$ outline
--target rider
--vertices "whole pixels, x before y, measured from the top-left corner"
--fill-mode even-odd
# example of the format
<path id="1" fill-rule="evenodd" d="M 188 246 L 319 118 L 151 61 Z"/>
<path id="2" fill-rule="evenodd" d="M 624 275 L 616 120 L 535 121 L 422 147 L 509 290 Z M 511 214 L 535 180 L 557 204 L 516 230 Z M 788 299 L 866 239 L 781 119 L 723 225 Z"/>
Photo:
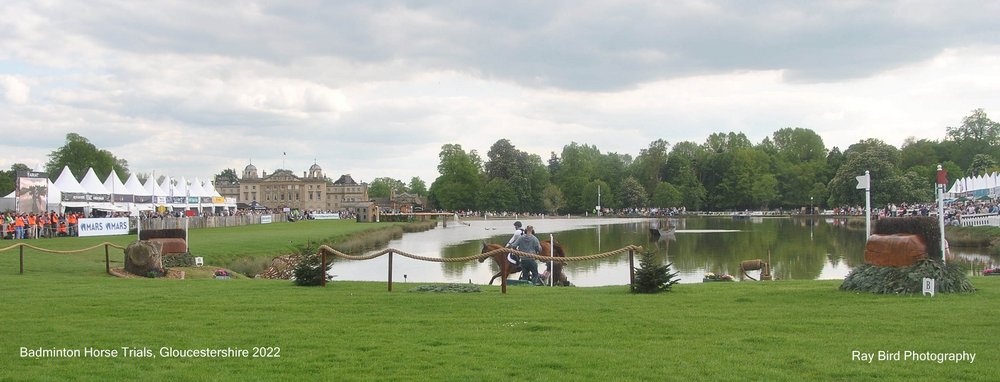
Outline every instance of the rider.
<path id="1" fill-rule="evenodd" d="M 534 235 L 534 230 L 533 226 L 528 226 L 524 232 L 517 240 L 515 244 L 515 248 L 520 251 L 535 255 L 539 254 L 542 250 L 539 240 Z M 535 285 L 542 285 L 539 274 L 537 260 L 528 257 L 520 259 L 520 264 L 523 275 L 526 271 L 530 274 L 531 280 Z"/>
<path id="2" fill-rule="evenodd" d="M 519 220 L 514 222 L 515 231 L 513 235 L 506 245 L 507 248 L 512 248 L 517 249 L 516 245 L 515 245 L 519 237 L 520 237 L 524 234 L 524 230 L 521 228 L 522 224 Z M 517 265 L 519 262 L 519 257 L 513 254 L 508 254 L 507 259 L 511 264 Z"/>

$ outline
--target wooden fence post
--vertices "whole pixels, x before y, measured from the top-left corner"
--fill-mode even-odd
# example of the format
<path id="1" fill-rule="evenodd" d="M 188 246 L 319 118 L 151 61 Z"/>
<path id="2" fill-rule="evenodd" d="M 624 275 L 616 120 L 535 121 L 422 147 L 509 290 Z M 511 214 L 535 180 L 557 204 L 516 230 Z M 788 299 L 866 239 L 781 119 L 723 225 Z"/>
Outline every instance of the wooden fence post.
<path id="1" fill-rule="evenodd" d="M 20 270 L 19 274 L 23 275 L 24 267 L 23 244 L 23 242 L 19 247 Z"/>
<path id="2" fill-rule="evenodd" d="M 506 294 L 507 290 L 507 281 L 509 270 L 509 261 L 504 259 L 501 266 L 502 270 L 501 274 L 502 274 L 501 284 L 502 294 Z"/>
<path id="3" fill-rule="evenodd" d="M 325 287 L 326 286 L 327 276 L 326 271 L 327 273 L 327 266 L 326 251 L 320 249 L 321 259 L 321 264 L 322 274 L 323 272 L 321 279 L 321 286 Z"/>
<path id="4" fill-rule="evenodd" d="M 388 254 L 388 292 L 392 292 L 392 279 L 393 257 L 393 253 L 390 251 Z"/>
<path id="5" fill-rule="evenodd" d="M 629 248 L 629 262 L 630 284 L 630 291 L 634 292 L 635 288 L 635 279 L 634 256 L 634 249 Z"/>
<path id="6" fill-rule="evenodd" d="M 106 273 L 110 275 L 111 274 L 110 270 L 109 253 L 109 248 L 108 244 L 104 244 L 105 250 L 106 269 Z"/>

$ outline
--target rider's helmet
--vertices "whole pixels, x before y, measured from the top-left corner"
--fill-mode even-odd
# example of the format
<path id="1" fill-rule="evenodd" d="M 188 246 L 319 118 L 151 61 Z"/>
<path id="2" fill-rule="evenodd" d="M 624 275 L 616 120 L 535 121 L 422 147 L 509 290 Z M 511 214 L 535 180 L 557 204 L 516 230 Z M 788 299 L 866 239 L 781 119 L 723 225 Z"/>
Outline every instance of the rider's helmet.
<path id="1" fill-rule="evenodd" d="M 520 229 L 522 227 L 522 223 L 519 221 L 515 221 L 514 223 L 514 227 L 518 229 Z"/>

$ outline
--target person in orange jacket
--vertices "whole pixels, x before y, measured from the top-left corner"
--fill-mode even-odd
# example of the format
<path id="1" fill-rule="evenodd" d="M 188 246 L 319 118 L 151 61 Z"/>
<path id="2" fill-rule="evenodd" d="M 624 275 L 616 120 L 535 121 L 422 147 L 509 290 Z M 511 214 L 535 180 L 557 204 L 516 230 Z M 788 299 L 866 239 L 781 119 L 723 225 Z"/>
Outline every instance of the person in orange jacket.
<path id="1" fill-rule="evenodd" d="M 23 215 L 18 215 L 15 220 L 15 239 L 24 239 L 25 231 L 25 223 L 26 225 L 25 219 Z"/>

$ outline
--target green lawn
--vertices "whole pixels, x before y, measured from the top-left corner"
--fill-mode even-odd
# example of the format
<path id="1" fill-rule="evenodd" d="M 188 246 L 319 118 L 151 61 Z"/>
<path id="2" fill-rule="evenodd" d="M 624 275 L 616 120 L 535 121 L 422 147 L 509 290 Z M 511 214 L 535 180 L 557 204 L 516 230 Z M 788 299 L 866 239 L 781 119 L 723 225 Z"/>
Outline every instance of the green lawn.
<path id="1" fill-rule="evenodd" d="M 483 293 L 451 294 L 406 292 L 419 284 L 395 284 L 391 294 L 383 283 L 333 282 L 327 287 L 294 287 L 290 281 L 240 279 L 212 280 L 119 279 L 103 275 L 103 252 L 62 256 L 28 253 L 27 274 L 17 275 L 17 251 L 0 253 L 0 380 L 451 380 L 460 381 L 531 380 L 929 380 L 997 380 L 997 317 L 1000 312 L 1000 277 L 972 277 L 978 292 L 964 295 L 890 296 L 839 292 L 839 281 L 795 281 L 688 284 L 674 285 L 675 292 L 652 295 L 631 295 L 626 287 L 576 288 L 510 287 L 508 295 L 501 295 L 498 287 L 483 287 Z M 280 251 L 288 243 L 316 239 L 291 231 L 278 239 L 208 244 L 215 233 L 192 231 L 192 246 L 220 254 Z M 185 349 L 280 348 L 280 358 L 175 358 L 158 356 L 161 348 Z M 150 349 L 156 358 L 20 357 L 22 349 Z M 852 352 L 976 353 L 975 363 L 852 360 Z M 324 233 L 333 227 L 320 224 Z"/>
<path id="2" fill-rule="evenodd" d="M 227 266 L 235 259 L 246 256 L 270 258 L 293 252 L 294 246 L 316 241 L 339 241 L 354 233 L 402 224 L 398 223 L 359 223 L 348 220 L 315 220 L 290 223 L 279 223 L 238 227 L 192 229 L 189 234 L 189 248 L 193 256 L 202 256 L 208 266 Z M 52 255 L 25 248 L 25 273 L 78 272 L 94 275 L 105 273 L 104 247 L 80 254 L 66 255 Z M 21 242 L 47 249 L 64 251 L 85 248 L 105 242 L 126 246 L 137 239 L 135 235 L 123 236 L 77 237 L 10 241 L 0 241 L 0 249 Z M 0 272 L 13 266 L 14 272 L 18 270 L 18 249 L 0 252 Z M 124 257 L 121 251 L 111 248 L 111 267 L 122 267 Z"/>

